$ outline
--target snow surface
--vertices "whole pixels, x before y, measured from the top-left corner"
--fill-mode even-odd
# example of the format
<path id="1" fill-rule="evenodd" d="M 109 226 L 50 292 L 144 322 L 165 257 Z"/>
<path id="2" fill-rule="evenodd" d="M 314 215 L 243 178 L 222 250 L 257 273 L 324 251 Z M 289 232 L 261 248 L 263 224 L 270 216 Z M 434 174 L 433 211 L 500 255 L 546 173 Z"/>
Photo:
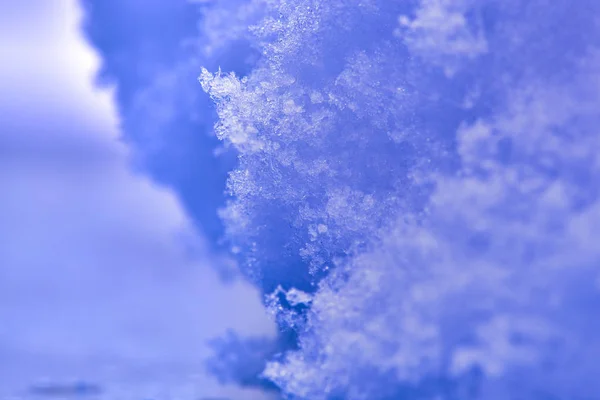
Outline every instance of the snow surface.
<path id="1" fill-rule="evenodd" d="M 271 361 L 264 372 L 291 399 L 600 399 L 599 367 L 600 253 L 600 155 L 600 3 L 594 0 L 334 0 L 255 0 L 233 3 L 230 22 L 216 24 L 252 45 L 260 54 L 251 72 L 242 78 L 226 71 L 201 71 L 200 84 L 214 99 L 219 117 L 214 132 L 238 153 L 238 167 L 230 173 L 228 185 L 232 198 L 222 213 L 232 248 L 244 263 L 245 273 L 261 286 L 282 328 L 294 331 L 298 339 L 283 356 Z M 239 15 L 241 9 L 252 10 L 251 23 Z"/>

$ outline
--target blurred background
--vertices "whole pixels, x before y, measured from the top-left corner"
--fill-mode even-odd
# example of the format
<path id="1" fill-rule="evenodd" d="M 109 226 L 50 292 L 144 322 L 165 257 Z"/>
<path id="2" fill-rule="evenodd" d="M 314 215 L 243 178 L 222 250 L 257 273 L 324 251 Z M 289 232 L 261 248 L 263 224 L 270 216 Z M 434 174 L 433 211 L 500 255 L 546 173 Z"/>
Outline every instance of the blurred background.
<path id="1" fill-rule="evenodd" d="M 237 276 L 235 263 L 224 256 L 218 239 L 223 231 L 216 211 L 223 203 L 226 172 L 234 160 L 210 133 L 214 117 L 197 79 L 200 61 L 195 56 L 198 44 L 198 5 L 185 1 L 29 0 L 0 2 L 0 266 L 0 399 L 46 396 L 61 398 L 68 396 L 118 399 L 193 398 L 262 399 L 271 397 L 270 393 L 219 382 L 206 372 L 205 363 L 211 352 L 209 341 L 218 336 L 274 338 L 276 328 L 263 309 L 258 291 Z M 247 53 L 239 51 L 241 61 L 220 59 L 231 69 L 244 69 Z"/>

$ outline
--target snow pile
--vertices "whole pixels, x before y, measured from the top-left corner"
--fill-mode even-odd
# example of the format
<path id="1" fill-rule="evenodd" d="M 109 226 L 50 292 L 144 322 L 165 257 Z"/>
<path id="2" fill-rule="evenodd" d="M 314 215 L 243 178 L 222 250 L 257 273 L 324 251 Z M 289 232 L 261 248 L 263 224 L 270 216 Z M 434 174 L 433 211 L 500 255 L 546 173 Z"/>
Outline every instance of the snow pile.
<path id="1" fill-rule="evenodd" d="M 218 104 L 217 135 L 239 152 L 239 166 L 230 174 L 229 187 L 233 198 L 223 212 L 232 249 L 245 263 L 245 271 L 262 287 L 282 326 L 298 334 L 298 346 L 268 365 L 265 374 L 291 398 L 306 399 L 591 399 L 599 393 L 597 360 L 600 355 L 599 324 L 593 316 L 600 305 L 600 202 L 598 197 L 600 173 L 600 66 L 598 13 L 600 4 L 594 1 L 498 0 L 342 1 L 268 0 L 252 2 L 252 11 L 262 6 L 263 20 L 248 28 L 262 54 L 251 73 L 241 79 L 228 73 L 202 71 L 200 82 Z"/>

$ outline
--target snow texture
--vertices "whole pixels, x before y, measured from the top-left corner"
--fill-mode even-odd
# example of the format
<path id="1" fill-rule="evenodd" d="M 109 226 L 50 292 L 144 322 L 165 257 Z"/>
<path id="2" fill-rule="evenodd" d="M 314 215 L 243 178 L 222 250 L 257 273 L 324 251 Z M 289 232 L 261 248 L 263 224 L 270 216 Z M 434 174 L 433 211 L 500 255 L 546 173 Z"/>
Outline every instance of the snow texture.
<path id="1" fill-rule="evenodd" d="M 600 3 L 595 0 L 254 0 L 239 2 L 229 22 L 215 21 L 234 37 L 245 37 L 260 53 L 251 72 L 242 78 L 228 72 L 201 70 L 200 82 L 216 103 L 219 120 L 215 128 L 217 136 L 238 153 L 238 167 L 230 173 L 228 185 L 232 198 L 222 213 L 232 250 L 243 261 L 245 273 L 260 285 L 282 329 L 292 330 L 298 338 L 285 354 L 270 361 L 263 373 L 291 399 L 459 399 L 599 399 L 600 324 L 596 318 L 600 305 L 600 152 Z"/>

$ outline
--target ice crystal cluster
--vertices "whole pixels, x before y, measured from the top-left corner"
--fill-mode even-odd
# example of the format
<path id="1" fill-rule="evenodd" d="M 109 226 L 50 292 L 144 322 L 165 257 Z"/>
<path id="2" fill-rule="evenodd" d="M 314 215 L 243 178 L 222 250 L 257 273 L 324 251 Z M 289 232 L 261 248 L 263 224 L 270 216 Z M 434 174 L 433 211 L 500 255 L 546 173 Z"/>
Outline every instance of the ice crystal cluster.
<path id="1" fill-rule="evenodd" d="M 263 376 L 273 381 L 287 398 L 312 400 L 441 399 L 537 399 L 590 400 L 600 398 L 600 110 L 600 3 L 596 0 L 253 0 L 231 2 L 237 11 L 218 15 L 231 21 L 217 24 L 240 40 L 249 41 L 259 55 L 248 75 L 241 77 L 229 72 L 203 70 L 199 81 L 215 101 L 219 119 L 214 131 L 238 153 L 238 165 L 229 176 L 230 201 L 222 213 L 231 247 L 243 262 L 245 272 L 262 288 L 283 329 L 293 330 L 298 342 L 268 364 Z"/>

